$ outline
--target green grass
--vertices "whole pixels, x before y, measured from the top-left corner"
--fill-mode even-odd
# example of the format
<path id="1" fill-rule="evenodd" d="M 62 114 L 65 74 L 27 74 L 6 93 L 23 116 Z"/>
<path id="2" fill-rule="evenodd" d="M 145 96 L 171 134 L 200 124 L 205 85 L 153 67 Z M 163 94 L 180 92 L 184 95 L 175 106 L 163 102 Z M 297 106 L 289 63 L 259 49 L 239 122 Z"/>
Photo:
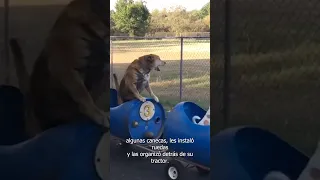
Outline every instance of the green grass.
<path id="1" fill-rule="evenodd" d="M 129 63 L 140 56 L 151 53 L 159 55 L 163 60 L 181 60 L 181 43 L 179 39 L 164 39 L 162 40 L 146 40 L 114 41 L 112 42 L 111 53 L 112 59 L 114 63 Z M 209 39 L 185 39 L 183 42 L 183 60 L 208 59 L 210 58 L 210 43 Z"/>
<path id="2" fill-rule="evenodd" d="M 161 71 L 159 72 L 152 72 L 151 78 L 150 80 L 152 89 L 159 98 L 166 110 L 170 110 L 179 102 L 180 82 L 180 40 L 174 39 L 166 39 L 164 40 L 143 40 L 117 41 L 113 42 L 113 62 L 114 71 L 118 76 L 119 79 L 121 79 L 129 63 L 140 56 L 149 53 L 153 53 L 158 55 L 168 63 L 164 67 L 160 67 Z M 210 44 L 209 40 L 203 40 L 187 39 L 184 41 L 183 62 L 183 69 L 182 74 L 183 80 L 182 85 L 183 89 L 182 94 L 182 101 L 191 101 L 199 105 L 206 110 L 209 106 L 210 86 Z M 149 96 L 145 91 L 142 95 Z"/>
<path id="3" fill-rule="evenodd" d="M 320 44 L 311 43 L 303 44 L 295 48 L 282 51 L 265 53 L 253 54 L 238 53 L 232 57 L 231 106 L 231 120 L 228 126 L 247 125 L 256 125 L 267 129 L 279 135 L 296 148 L 309 155 L 313 152 L 319 138 L 320 116 L 320 90 L 320 83 L 319 79 L 320 75 L 320 54 L 318 50 L 320 48 Z M 221 59 L 217 59 L 213 68 L 214 76 L 219 77 L 223 72 L 221 64 Z M 222 95 L 218 88 L 218 82 L 215 78 L 212 82 L 215 88 L 211 92 L 213 97 L 221 97 Z M 220 114 L 218 107 L 219 102 L 215 101 L 214 110 L 214 114 Z"/>
<path id="4" fill-rule="evenodd" d="M 240 125 L 255 125 L 265 128 L 281 137 L 299 150 L 309 155 L 313 153 L 320 136 L 320 110 L 320 78 L 320 36 L 318 16 L 320 15 L 320 3 L 316 0 L 311 0 L 306 3 L 296 0 L 280 1 L 282 0 L 263 1 L 245 0 L 245 1 L 232 1 L 231 27 L 232 39 L 231 50 L 232 56 L 230 93 L 230 118 L 229 127 Z M 213 117 L 212 127 L 217 126 L 216 131 L 221 130 L 222 114 L 220 110 L 223 95 L 221 88 L 223 77 L 223 60 L 224 46 L 223 41 L 224 33 L 223 28 L 224 20 L 220 14 L 224 14 L 224 3 L 216 2 L 211 15 L 214 19 L 212 36 L 214 60 L 212 67 L 212 81 L 213 89 L 211 89 Z"/>

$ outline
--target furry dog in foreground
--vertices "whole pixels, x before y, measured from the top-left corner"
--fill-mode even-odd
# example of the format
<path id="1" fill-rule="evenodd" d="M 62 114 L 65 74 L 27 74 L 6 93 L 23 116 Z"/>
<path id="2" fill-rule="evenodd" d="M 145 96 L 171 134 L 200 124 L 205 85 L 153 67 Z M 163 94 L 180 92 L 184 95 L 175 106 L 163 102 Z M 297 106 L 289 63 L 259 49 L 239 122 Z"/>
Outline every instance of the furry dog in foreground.
<path id="1" fill-rule="evenodd" d="M 163 61 L 162 61 L 158 55 L 152 54 L 148 54 L 150 55 L 145 55 L 140 57 L 132 62 L 128 67 L 124 75 L 124 76 L 119 85 L 117 77 L 115 74 L 113 75 L 115 80 L 116 88 L 118 92 L 120 101 L 119 104 L 135 99 L 139 99 L 140 101 L 144 102 L 147 100 L 140 94 L 145 88 L 153 99 L 157 102 L 159 102 L 159 101 L 158 97 L 154 94 L 151 88 L 149 83 L 150 77 L 150 72 L 153 70 L 160 71 L 159 66 L 163 66 L 167 63 Z"/>
<path id="2" fill-rule="evenodd" d="M 84 115 L 90 118 L 98 124 L 105 126 L 109 129 L 108 120 L 109 116 L 95 103 L 103 93 L 110 93 L 107 89 L 110 77 L 109 70 L 110 55 L 108 46 L 109 40 L 109 18 L 107 15 L 109 2 L 104 0 L 74 0 L 64 9 L 58 17 L 46 40 L 44 48 L 35 63 L 30 78 L 25 68 L 23 54 L 19 45 L 15 39 L 11 39 L 11 47 L 15 63 L 20 86 L 27 96 L 27 108 L 34 113 L 34 118 L 29 116 L 26 123 L 33 130 L 28 131 L 33 135 L 55 126 L 77 120 L 77 116 Z M 31 122 L 36 118 L 37 122 Z M 23 81 L 29 82 L 26 85 Z M 109 98 L 104 100 L 109 102 Z"/>

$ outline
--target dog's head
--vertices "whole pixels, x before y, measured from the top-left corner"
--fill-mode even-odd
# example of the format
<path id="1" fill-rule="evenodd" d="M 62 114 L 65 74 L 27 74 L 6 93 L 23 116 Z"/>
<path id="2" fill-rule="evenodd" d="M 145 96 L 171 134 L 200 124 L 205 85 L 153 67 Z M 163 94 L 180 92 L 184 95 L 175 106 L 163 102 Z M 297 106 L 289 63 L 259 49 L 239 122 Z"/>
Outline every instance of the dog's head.
<path id="1" fill-rule="evenodd" d="M 142 66 L 144 67 L 141 67 L 148 70 L 152 70 L 153 69 L 157 71 L 160 71 L 159 66 L 163 66 L 167 63 L 165 61 L 161 60 L 161 59 L 158 55 L 152 54 L 148 54 L 150 55 L 146 55 L 139 57 L 138 61 L 139 60 L 140 61 Z"/>

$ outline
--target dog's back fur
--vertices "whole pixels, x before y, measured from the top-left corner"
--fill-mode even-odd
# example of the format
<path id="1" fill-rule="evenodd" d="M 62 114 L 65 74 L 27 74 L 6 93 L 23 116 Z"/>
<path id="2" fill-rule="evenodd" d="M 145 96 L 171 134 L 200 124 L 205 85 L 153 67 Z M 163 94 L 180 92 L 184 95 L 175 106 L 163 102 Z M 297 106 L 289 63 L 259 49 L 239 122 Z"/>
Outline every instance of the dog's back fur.
<path id="1" fill-rule="evenodd" d="M 105 53 L 106 49 L 101 49 L 106 47 L 102 38 L 109 35 L 101 25 L 100 21 L 89 8 L 85 1 L 73 1 L 62 13 L 55 24 L 47 41 L 47 45 L 36 62 L 30 79 L 32 96 L 35 102 L 35 114 L 41 119 L 47 119 L 41 126 L 45 129 L 64 123 L 66 120 L 71 121 L 81 114 L 78 105 L 70 96 L 56 79 L 48 72 L 59 71 L 62 64 L 67 69 L 77 68 L 78 73 L 82 75 L 85 86 L 91 92 L 91 96 L 96 100 L 99 96 L 101 92 L 92 92 L 93 89 L 98 89 L 99 83 L 105 78 L 106 70 L 109 70 L 109 57 Z M 59 61 L 66 61 L 58 57 L 52 61 L 47 60 L 54 55 L 50 53 L 63 54 L 70 62 L 64 62 L 53 64 L 47 64 Z M 36 84 L 42 84 L 41 88 Z M 82 61 L 79 65 L 78 60 Z M 61 71 L 62 76 L 65 72 Z M 72 67 L 76 65 L 77 67 Z"/>
<path id="2" fill-rule="evenodd" d="M 25 63 L 25 59 L 23 54 L 22 49 L 18 42 L 18 38 L 11 38 L 10 41 L 10 45 L 13 56 L 14 63 L 16 70 L 17 77 L 20 90 L 24 95 L 25 96 L 24 100 L 25 108 L 25 116 L 26 126 L 25 130 L 28 135 L 32 136 L 36 134 L 41 131 L 41 129 L 34 115 L 34 111 L 30 94 L 29 87 L 29 81 L 30 83 L 29 76 Z"/>
<path id="3" fill-rule="evenodd" d="M 35 63 L 29 80 L 30 86 L 28 88 L 30 98 L 34 107 L 34 112 L 38 120 L 42 130 L 46 129 L 75 120 L 84 113 L 79 109 L 79 105 L 65 87 L 66 81 L 69 81 L 75 85 L 74 89 L 77 90 L 79 84 L 74 84 L 74 79 L 70 79 L 70 73 L 78 73 L 83 83 L 94 101 L 98 99 L 102 93 L 106 90 L 109 79 L 109 55 L 107 51 L 106 43 L 109 37 L 109 24 L 104 22 L 92 9 L 92 2 L 103 2 L 100 0 L 74 0 L 62 11 L 50 32 L 45 44 L 45 46 Z M 15 40 L 11 43 L 13 55 L 16 62 L 23 62 L 23 55 L 18 50 Z M 16 66 L 18 67 L 25 68 L 22 64 Z M 23 74 L 23 69 L 19 73 Z"/>
<path id="4" fill-rule="evenodd" d="M 121 80 L 119 88 L 120 92 L 119 92 L 121 97 L 124 102 L 129 101 L 135 99 L 135 96 L 130 87 L 134 85 L 140 94 L 143 90 L 144 90 L 146 85 L 149 81 L 150 77 L 150 72 L 152 68 L 153 67 L 148 64 L 140 62 L 145 60 L 143 59 L 140 60 L 136 59 L 129 65 L 126 71 L 122 80 Z M 146 67 L 144 69 L 143 65 L 144 66 Z"/>
<path id="5" fill-rule="evenodd" d="M 18 84 L 21 92 L 22 90 L 23 94 L 26 94 L 29 88 L 29 74 L 27 71 L 27 69 L 24 61 L 25 61 L 21 46 L 20 46 L 17 38 L 11 38 L 10 41 L 10 45 L 13 56 L 14 64 L 16 69 L 16 73 L 18 78 Z"/>

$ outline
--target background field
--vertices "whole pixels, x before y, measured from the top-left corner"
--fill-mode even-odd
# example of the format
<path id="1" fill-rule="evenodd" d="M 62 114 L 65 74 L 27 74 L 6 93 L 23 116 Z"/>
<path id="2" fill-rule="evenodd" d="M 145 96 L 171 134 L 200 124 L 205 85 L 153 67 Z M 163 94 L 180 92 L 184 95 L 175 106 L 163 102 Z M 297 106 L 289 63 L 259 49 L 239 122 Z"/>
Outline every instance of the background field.
<path id="1" fill-rule="evenodd" d="M 256 125 L 267 129 L 277 134 L 299 150 L 309 155 L 315 150 L 320 133 L 320 78 L 320 22 L 318 18 L 320 14 L 320 2 L 313 0 L 305 2 L 294 0 L 271 0 L 265 1 L 238 0 L 232 1 L 231 22 L 231 56 L 230 109 L 230 119 L 227 126 L 246 125 Z M 223 16 L 224 4 L 217 2 L 213 8 L 212 15 L 214 26 L 222 28 L 213 29 L 211 42 L 213 46 L 214 62 L 212 69 L 213 76 L 211 94 L 213 98 L 212 110 L 215 118 L 212 127 L 216 132 L 224 127 L 218 122 L 224 122 L 220 109 L 222 105 L 222 91 L 221 86 L 223 82 L 224 60 L 223 56 L 224 50 L 224 21 Z"/>
<path id="2" fill-rule="evenodd" d="M 114 36 L 112 43 L 111 54 L 113 62 L 113 72 L 117 74 L 121 79 L 127 67 L 132 61 L 140 56 L 151 53 L 159 55 L 164 60 L 167 62 L 166 66 L 160 67 L 161 71 L 160 72 L 152 71 L 151 82 L 152 89 L 159 98 L 167 111 L 181 101 L 179 101 L 180 83 L 180 70 L 181 48 L 181 38 L 156 40 L 117 40 Z M 210 42 L 209 38 L 203 39 L 198 39 L 184 38 L 183 43 L 183 47 L 182 76 L 183 80 L 182 87 L 182 101 L 191 101 L 196 103 L 207 110 L 209 105 L 210 91 Z M 144 96 L 149 96 L 145 91 Z M 111 86 L 114 86 L 111 80 Z"/>

